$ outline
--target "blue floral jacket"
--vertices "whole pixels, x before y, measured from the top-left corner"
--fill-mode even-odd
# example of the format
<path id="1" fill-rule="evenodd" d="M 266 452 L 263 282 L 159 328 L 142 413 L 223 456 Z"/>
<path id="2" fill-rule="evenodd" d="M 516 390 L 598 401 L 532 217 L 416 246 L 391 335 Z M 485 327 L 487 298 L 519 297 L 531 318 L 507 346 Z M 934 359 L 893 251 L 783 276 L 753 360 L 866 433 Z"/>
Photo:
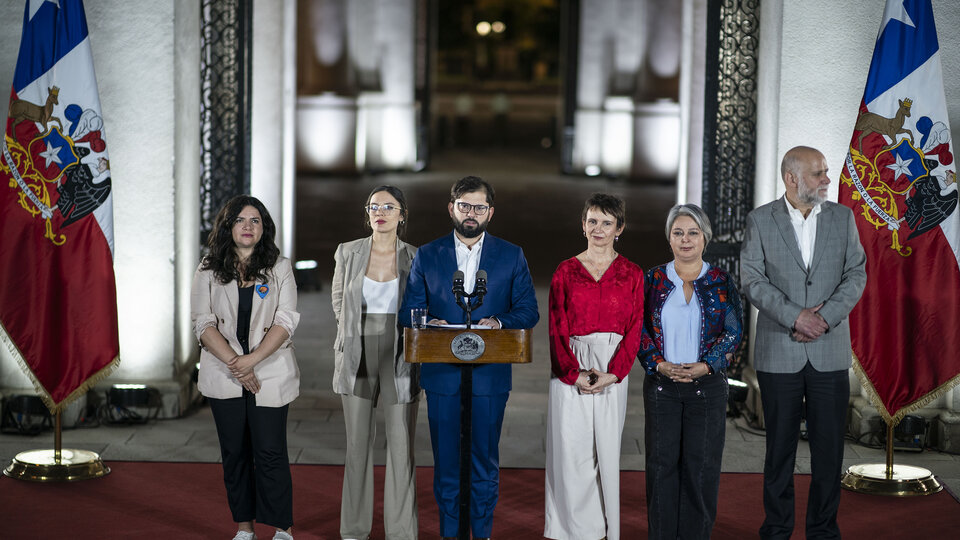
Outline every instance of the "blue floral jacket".
<path id="1" fill-rule="evenodd" d="M 703 276 L 693 282 L 694 290 L 698 298 L 701 310 L 701 326 L 699 350 L 699 360 L 707 363 L 715 373 L 727 368 L 726 354 L 736 350 L 742 339 L 742 311 L 740 295 L 729 274 L 712 265 Z M 664 361 L 663 353 L 662 310 L 668 296 L 675 287 L 667 275 L 665 264 L 649 269 L 645 278 L 645 294 L 644 321 L 638 358 L 648 374 L 655 374 L 657 364 Z"/>

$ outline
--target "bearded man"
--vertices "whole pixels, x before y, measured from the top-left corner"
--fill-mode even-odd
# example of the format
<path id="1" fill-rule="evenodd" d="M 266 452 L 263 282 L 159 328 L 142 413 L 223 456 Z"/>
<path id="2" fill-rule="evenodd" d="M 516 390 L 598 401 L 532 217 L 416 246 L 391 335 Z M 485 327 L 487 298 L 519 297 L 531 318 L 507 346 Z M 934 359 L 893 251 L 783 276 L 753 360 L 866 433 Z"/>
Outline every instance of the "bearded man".
<path id="1" fill-rule="evenodd" d="M 848 315 L 859 300 L 866 284 L 865 257 L 852 211 L 848 207 L 826 201 L 829 182 L 824 154 L 810 147 L 798 146 L 786 152 L 780 168 L 786 192 L 784 197 L 754 209 L 748 216 L 745 236 L 740 255 L 742 289 L 747 298 L 758 310 L 754 356 L 766 430 L 763 497 L 766 518 L 759 532 L 762 539 L 789 539 L 794 529 L 794 487 L 793 474 L 802 418 L 805 418 L 810 450 L 812 479 L 806 508 L 805 529 L 807 539 L 840 539 L 837 515 L 849 393 L 849 370 L 852 358 Z"/>
<path id="2" fill-rule="evenodd" d="M 531 275 L 521 248 L 487 233 L 486 229 L 494 214 L 495 193 L 491 185 L 479 177 L 467 176 L 457 181 L 451 189 L 448 210 L 453 222 L 453 232 L 419 248 L 412 265 L 398 317 L 402 325 L 409 327 L 411 308 L 427 308 L 429 324 L 465 324 L 465 313 L 458 305 L 452 290 L 452 277 L 456 271 L 463 272 L 465 293 L 472 293 L 479 269 L 487 273 L 487 292 L 480 307 L 472 312 L 473 323 L 493 328 L 522 329 L 534 327 L 540 318 Z M 511 388 L 511 366 L 508 362 L 472 365 L 472 407 L 470 523 L 473 538 L 479 540 L 491 538 L 493 515 L 499 493 L 499 442 L 506 404 Z M 461 387 L 461 366 L 450 364 L 426 363 L 421 366 L 421 387 L 426 391 L 434 464 L 434 494 L 439 508 L 441 538 L 457 537 L 459 517 L 460 466 L 459 459 Z"/>

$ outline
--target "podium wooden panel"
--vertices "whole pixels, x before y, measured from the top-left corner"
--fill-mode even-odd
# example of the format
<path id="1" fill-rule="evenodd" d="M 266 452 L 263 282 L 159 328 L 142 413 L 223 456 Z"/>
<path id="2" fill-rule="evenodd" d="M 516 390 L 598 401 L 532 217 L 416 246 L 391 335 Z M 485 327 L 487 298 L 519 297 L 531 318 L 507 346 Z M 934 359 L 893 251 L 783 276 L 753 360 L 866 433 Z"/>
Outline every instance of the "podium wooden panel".
<path id="1" fill-rule="evenodd" d="M 436 363 L 459 364 L 461 374 L 460 462 L 459 516 L 458 540 L 470 540 L 471 443 L 472 435 L 472 374 L 474 366 L 483 364 L 528 363 L 532 361 L 531 338 L 533 329 L 482 329 L 478 330 L 459 328 L 404 328 L 404 351 L 405 361 L 411 363 Z M 454 355 L 452 348 L 453 341 L 463 333 L 473 333 L 483 339 L 484 349 L 481 355 L 472 360 L 461 360 Z"/>
<path id="2" fill-rule="evenodd" d="M 532 359 L 531 337 L 532 329 L 467 330 L 460 328 L 404 328 L 404 357 L 406 362 L 413 363 L 485 364 L 494 363 L 530 363 Z M 483 354 L 474 360 L 460 360 L 454 356 L 451 347 L 454 338 L 464 332 L 471 332 L 481 337 L 486 345 Z"/>

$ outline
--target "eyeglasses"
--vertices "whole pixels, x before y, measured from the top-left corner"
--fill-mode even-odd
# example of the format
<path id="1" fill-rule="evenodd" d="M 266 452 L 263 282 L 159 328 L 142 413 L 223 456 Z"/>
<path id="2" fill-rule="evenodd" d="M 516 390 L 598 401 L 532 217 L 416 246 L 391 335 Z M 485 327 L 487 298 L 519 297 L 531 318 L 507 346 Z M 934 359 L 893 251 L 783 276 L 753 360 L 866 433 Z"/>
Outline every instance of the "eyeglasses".
<path id="1" fill-rule="evenodd" d="M 464 214 L 468 214 L 472 210 L 477 216 L 481 216 L 485 214 L 488 210 L 490 206 L 482 204 L 472 204 L 462 201 L 458 201 L 454 204 L 456 204 L 457 208 L 460 212 Z"/>
<path id="2" fill-rule="evenodd" d="M 399 207 L 389 204 L 377 205 L 379 204 L 371 204 L 363 208 L 370 214 L 375 214 L 382 211 L 385 215 L 389 215 L 400 209 Z"/>

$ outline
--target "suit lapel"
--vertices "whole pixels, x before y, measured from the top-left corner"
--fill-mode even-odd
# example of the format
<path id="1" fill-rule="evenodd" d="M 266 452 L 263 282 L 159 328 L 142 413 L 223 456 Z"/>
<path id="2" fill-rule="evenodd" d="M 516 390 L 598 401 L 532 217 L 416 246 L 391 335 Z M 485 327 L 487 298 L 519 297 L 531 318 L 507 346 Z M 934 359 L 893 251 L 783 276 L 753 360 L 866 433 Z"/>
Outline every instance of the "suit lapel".
<path id="1" fill-rule="evenodd" d="M 490 268 L 489 261 L 497 261 L 497 252 L 499 249 L 499 244 L 496 238 L 487 233 L 484 239 L 484 244 L 482 249 L 481 256 L 478 266 L 478 271 L 481 269 L 487 271 L 488 279 L 493 269 Z"/>
<path id="2" fill-rule="evenodd" d="M 355 295 L 354 300 L 359 304 L 362 295 L 363 281 L 369 261 L 372 244 L 372 237 L 367 237 L 356 245 L 352 257 L 352 264 L 350 269 L 353 273 L 351 277 L 351 283 L 349 288 Z"/>
<path id="3" fill-rule="evenodd" d="M 797 263 L 806 271 L 806 265 L 804 264 L 802 256 L 796 236 L 796 233 L 786 208 L 786 204 L 790 204 L 783 198 L 772 205 L 772 216 L 789 251 L 793 256 Z"/>
<path id="4" fill-rule="evenodd" d="M 816 267 L 820 260 L 826 247 L 827 239 L 829 232 L 833 226 L 833 215 L 826 203 L 822 203 L 820 212 L 817 219 L 817 229 L 814 248 L 810 266 L 811 270 Z"/>
<path id="5" fill-rule="evenodd" d="M 251 334 L 256 335 L 259 329 L 260 324 L 259 319 L 262 305 L 267 298 L 276 293 L 274 285 L 276 281 L 272 278 L 266 282 L 260 281 L 254 282 L 254 289 L 252 297 L 252 301 L 249 330 Z M 248 336 L 249 342 L 252 349 L 256 340 L 252 339 L 252 336 Z M 265 285 L 267 289 L 263 297 L 260 296 L 261 288 Z"/>
<path id="6" fill-rule="evenodd" d="M 440 252 L 440 259 L 438 262 L 438 277 L 441 283 L 450 283 L 453 275 L 458 269 L 454 233 L 451 233 L 441 247 Z"/>

